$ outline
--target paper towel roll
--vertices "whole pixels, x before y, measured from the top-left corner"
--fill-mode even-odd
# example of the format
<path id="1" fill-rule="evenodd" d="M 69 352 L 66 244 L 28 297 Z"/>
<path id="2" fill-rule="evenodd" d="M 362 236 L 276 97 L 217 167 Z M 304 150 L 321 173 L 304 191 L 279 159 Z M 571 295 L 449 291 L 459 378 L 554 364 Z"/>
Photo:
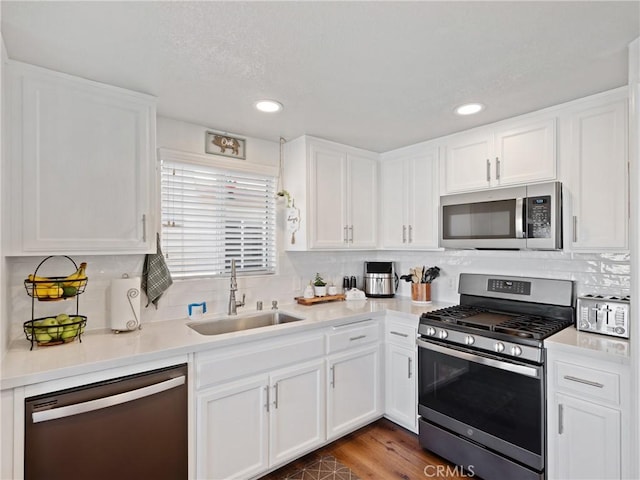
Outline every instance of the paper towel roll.
<path id="1" fill-rule="evenodd" d="M 141 279 L 139 277 L 128 278 L 112 279 L 110 289 L 110 323 L 111 329 L 117 332 L 134 330 L 140 328 L 140 316 L 141 304 L 140 285 Z"/>

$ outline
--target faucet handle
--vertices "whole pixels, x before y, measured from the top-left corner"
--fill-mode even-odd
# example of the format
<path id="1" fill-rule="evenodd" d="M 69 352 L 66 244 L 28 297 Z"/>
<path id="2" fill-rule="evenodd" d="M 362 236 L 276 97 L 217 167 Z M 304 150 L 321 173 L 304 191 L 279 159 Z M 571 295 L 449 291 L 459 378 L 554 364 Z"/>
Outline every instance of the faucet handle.
<path id="1" fill-rule="evenodd" d="M 277 310 L 278 308 L 278 302 L 277 300 L 273 300 L 272 303 L 272 309 L 273 309 Z"/>
<path id="2" fill-rule="evenodd" d="M 239 302 L 237 302 L 237 306 L 244 306 L 245 304 L 245 298 L 246 294 L 243 293 L 242 298 L 243 299 Z"/>

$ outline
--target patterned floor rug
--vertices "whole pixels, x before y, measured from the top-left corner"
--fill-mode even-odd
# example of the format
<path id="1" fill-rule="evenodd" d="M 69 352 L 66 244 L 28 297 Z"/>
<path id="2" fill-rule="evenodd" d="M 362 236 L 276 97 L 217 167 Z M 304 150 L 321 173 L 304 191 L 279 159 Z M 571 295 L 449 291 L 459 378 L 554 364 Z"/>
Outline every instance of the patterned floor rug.
<path id="1" fill-rule="evenodd" d="M 360 480 L 350 469 L 342 464 L 334 456 L 326 456 L 314 461 L 305 467 L 291 474 L 284 476 L 282 480 Z"/>

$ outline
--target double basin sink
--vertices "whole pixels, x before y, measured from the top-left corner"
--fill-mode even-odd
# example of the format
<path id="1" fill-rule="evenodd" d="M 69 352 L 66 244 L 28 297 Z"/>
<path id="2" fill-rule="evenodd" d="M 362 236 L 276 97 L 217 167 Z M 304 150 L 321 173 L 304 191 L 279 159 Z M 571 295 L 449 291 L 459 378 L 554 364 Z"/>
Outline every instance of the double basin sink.
<path id="1" fill-rule="evenodd" d="M 247 330 L 257 328 L 282 324 L 305 320 L 303 318 L 279 311 L 272 311 L 270 312 L 261 312 L 231 317 L 227 317 L 217 320 L 187 323 L 187 326 L 202 335 L 216 335 Z"/>

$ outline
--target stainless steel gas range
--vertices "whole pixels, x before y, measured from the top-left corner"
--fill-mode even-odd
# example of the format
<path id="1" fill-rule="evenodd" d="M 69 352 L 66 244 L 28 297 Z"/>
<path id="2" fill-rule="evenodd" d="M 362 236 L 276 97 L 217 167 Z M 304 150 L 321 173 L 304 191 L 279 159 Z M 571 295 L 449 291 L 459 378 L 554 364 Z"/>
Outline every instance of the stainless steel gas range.
<path id="1" fill-rule="evenodd" d="M 545 358 L 544 339 L 574 323 L 574 290 L 572 281 L 493 275 L 461 274 L 459 283 L 460 305 L 425 313 L 420 318 L 418 345 L 419 433 L 421 445 L 478 477 L 488 480 L 509 478 L 541 480 L 545 474 Z"/>

